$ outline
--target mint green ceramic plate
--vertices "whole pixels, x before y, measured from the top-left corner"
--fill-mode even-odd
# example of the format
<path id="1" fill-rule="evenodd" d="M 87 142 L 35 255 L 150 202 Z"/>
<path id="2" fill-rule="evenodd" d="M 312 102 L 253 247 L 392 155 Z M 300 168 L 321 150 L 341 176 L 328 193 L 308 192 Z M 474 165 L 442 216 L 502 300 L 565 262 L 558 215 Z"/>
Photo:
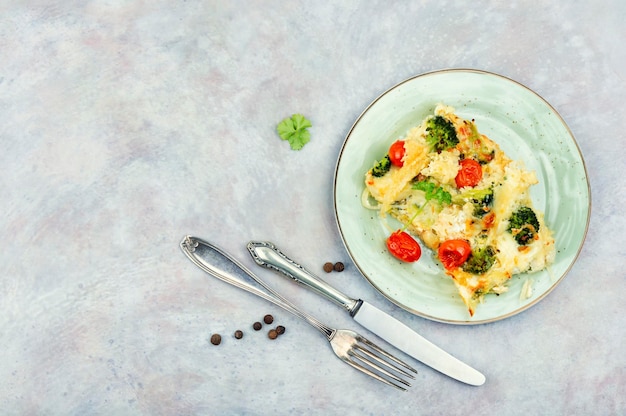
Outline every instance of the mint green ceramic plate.
<path id="1" fill-rule="evenodd" d="M 590 218 L 590 190 L 583 158 L 570 130 L 554 108 L 534 92 L 513 80 L 483 71 L 458 69 L 431 72 L 408 79 L 385 92 L 366 108 L 356 121 L 347 136 L 340 153 L 335 173 L 334 198 L 336 218 L 343 241 L 353 261 L 365 278 L 390 301 L 417 315 L 437 321 L 460 324 L 479 324 L 506 318 L 523 311 L 541 300 L 556 287 L 573 265 L 582 247 Z M 554 232 L 557 250 L 555 263 L 547 271 L 517 275 L 511 279 L 508 292 L 498 296 L 489 294 L 471 319 L 451 280 L 427 248 L 423 250 L 422 258 L 417 263 L 402 263 L 388 254 L 385 243 L 389 230 L 375 212 L 361 206 L 365 172 L 386 153 L 390 144 L 431 113 L 439 102 L 453 106 L 461 117 L 475 120 L 479 130 L 498 143 L 511 158 L 523 161 L 527 168 L 536 172 L 539 183 L 530 190 L 536 207 L 544 212 L 547 224 Z M 524 283 L 531 278 L 532 296 L 520 296 Z M 393 226 L 399 225 L 389 218 L 387 222 Z"/>

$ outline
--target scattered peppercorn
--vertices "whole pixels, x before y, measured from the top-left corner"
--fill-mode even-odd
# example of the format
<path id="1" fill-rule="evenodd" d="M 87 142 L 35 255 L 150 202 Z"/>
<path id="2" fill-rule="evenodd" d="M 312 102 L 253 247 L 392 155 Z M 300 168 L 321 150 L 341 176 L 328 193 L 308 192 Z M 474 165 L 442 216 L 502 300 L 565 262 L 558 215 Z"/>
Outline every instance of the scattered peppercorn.
<path id="1" fill-rule="evenodd" d="M 326 262 L 323 266 L 323 270 L 327 273 L 328 273 L 332 272 L 333 268 L 333 264 L 329 262 Z"/>
<path id="2" fill-rule="evenodd" d="M 236 330 L 234 333 L 234 337 L 237 339 L 241 339 L 243 336 L 243 332 L 240 330 Z"/>
<path id="3" fill-rule="evenodd" d="M 269 325 L 270 324 L 274 321 L 274 319 L 272 315 L 268 314 L 264 316 L 264 322 Z"/>
<path id="4" fill-rule="evenodd" d="M 345 268 L 344 264 L 341 262 L 336 262 L 333 267 L 335 271 L 340 272 L 342 272 Z"/>
<path id="5" fill-rule="evenodd" d="M 285 333 L 285 327 L 281 325 L 280 325 L 276 327 L 276 331 L 278 335 L 281 335 Z"/>
<path id="6" fill-rule="evenodd" d="M 257 331 L 261 329 L 262 328 L 262 324 L 259 322 L 255 322 L 253 325 L 253 329 Z"/>
<path id="7" fill-rule="evenodd" d="M 221 336 L 218 334 L 213 334 L 210 339 L 210 342 L 214 345 L 219 345 L 221 342 Z"/>
<path id="8" fill-rule="evenodd" d="M 268 337 L 271 339 L 276 339 L 278 336 L 278 334 L 276 330 L 274 329 L 270 329 L 268 332 Z"/>

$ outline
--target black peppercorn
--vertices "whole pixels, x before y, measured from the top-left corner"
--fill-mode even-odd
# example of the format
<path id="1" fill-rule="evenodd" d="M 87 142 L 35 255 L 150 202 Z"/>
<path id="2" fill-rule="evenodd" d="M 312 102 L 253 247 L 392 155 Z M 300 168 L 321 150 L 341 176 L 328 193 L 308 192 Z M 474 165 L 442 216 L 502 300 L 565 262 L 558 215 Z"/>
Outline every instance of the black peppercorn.
<path id="1" fill-rule="evenodd" d="M 236 330 L 234 333 L 234 337 L 237 339 L 241 339 L 243 336 L 243 332 L 240 330 Z"/>
<path id="2" fill-rule="evenodd" d="M 274 329 L 272 329 L 268 331 L 268 337 L 271 339 L 276 339 L 278 336 L 278 334 L 276 330 Z"/>
<path id="3" fill-rule="evenodd" d="M 268 314 L 264 316 L 264 319 L 263 319 L 266 324 L 270 324 L 272 323 L 274 319 L 272 315 Z"/>
<path id="4" fill-rule="evenodd" d="M 326 273 L 330 273 L 333 269 L 333 264 L 329 262 L 327 262 L 323 265 L 323 269 Z"/>
<path id="5" fill-rule="evenodd" d="M 210 342 L 214 345 L 219 345 L 221 342 L 221 336 L 218 334 L 213 334 L 210 339 Z"/>
<path id="6" fill-rule="evenodd" d="M 340 272 L 342 272 L 345 268 L 344 264 L 341 262 L 336 262 L 333 267 L 335 271 Z"/>
<path id="7" fill-rule="evenodd" d="M 276 327 L 276 331 L 278 335 L 281 335 L 285 333 L 285 327 L 281 325 L 280 325 Z"/>
<path id="8" fill-rule="evenodd" d="M 256 331 L 260 330 L 262 328 L 262 324 L 259 322 L 255 322 L 253 325 L 253 329 Z"/>

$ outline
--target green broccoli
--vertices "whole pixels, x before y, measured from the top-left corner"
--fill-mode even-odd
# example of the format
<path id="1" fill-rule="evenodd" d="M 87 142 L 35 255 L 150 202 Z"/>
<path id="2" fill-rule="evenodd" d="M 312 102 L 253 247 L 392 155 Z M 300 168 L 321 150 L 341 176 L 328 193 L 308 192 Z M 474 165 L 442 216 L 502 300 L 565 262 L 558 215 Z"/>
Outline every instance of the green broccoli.
<path id="1" fill-rule="evenodd" d="M 474 210 L 473 215 L 479 218 L 481 218 L 490 211 L 493 206 L 493 188 L 478 189 L 472 188 L 457 195 L 453 198 L 453 202 L 460 204 L 467 202 L 471 202 L 474 206 Z"/>
<path id="2" fill-rule="evenodd" d="M 447 150 L 455 146 L 459 143 L 454 126 L 450 121 L 441 116 L 436 116 L 429 119 L 427 122 L 426 133 L 427 131 L 426 141 L 430 146 L 432 151 L 436 151 L 440 153 L 445 150 Z"/>
<path id="3" fill-rule="evenodd" d="M 472 122 L 466 122 L 470 127 L 471 134 L 468 141 L 470 145 L 469 153 L 470 154 L 466 153 L 466 157 L 471 157 L 475 159 L 482 165 L 487 163 L 493 160 L 495 156 L 495 149 L 491 147 L 493 145 L 488 145 L 483 138 L 483 137 L 478 131 L 476 125 Z"/>
<path id="4" fill-rule="evenodd" d="M 532 242 L 540 229 L 540 225 L 537 219 L 535 212 L 530 208 L 526 206 L 522 206 L 512 214 L 509 220 L 509 225 L 507 230 L 511 233 L 519 245 L 526 245 Z"/>
<path id="5" fill-rule="evenodd" d="M 463 265 L 462 268 L 466 272 L 479 275 L 483 274 L 491 268 L 495 261 L 495 249 L 491 246 L 486 246 L 486 247 L 473 250 L 468 259 Z"/>
<path id="6" fill-rule="evenodd" d="M 391 165 L 391 163 L 389 155 L 385 155 L 372 169 L 371 171 L 373 176 L 376 177 L 381 177 L 385 175 L 390 169 Z"/>

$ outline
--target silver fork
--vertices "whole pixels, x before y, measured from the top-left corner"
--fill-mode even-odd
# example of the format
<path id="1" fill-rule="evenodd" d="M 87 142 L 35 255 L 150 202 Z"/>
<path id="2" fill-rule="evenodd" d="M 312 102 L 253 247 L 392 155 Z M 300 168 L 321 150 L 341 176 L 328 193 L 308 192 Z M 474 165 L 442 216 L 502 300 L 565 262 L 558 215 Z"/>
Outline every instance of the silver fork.
<path id="1" fill-rule="evenodd" d="M 295 305 L 276 292 L 263 281 L 237 261 L 217 247 L 197 237 L 185 236 L 180 244 L 181 249 L 192 262 L 209 274 L 225 282 L 254 294 L 275 304 L 302 319 L 324 334 L 336 355 L 344 362 L 370 376 L 384 383 L 404 391 L 410 384 L 405 378 L 415 379 L 414 375 L 417 371 L 399 359 L 390 354 L 360 335 L 350 330 L 332 328 L 322 323 L 315 318 L 298 309 Z M 250 278 L 265 290 L 263 290 L 247 282 Z"/>

